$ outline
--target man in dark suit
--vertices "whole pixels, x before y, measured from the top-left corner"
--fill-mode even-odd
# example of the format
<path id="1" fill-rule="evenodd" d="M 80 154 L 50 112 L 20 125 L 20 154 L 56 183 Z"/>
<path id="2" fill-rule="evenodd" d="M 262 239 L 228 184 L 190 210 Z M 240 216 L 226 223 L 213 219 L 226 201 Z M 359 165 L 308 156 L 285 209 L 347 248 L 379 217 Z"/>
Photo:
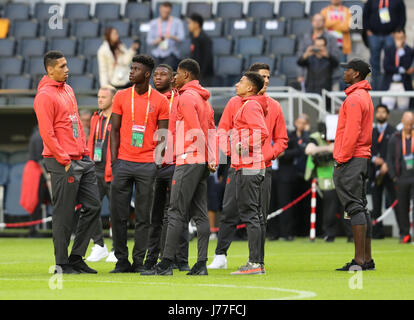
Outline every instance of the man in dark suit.
<path id="1" fill-rule="evenodd" d="M 383 80 L 382 89 L 392 91 L 413 91 L 411 74 L 414 73 L 414 68 L 411 67 L 414 59 L 414 50 L 406 44 L 406 39 L 405 30 L 400 29 L 393 33 L 394 43 L 392 46 L 386 48 L 385 52 L 383 65 L 385 72 Z M 410 99 L 404 97 L 400 98 L 392 97 L 384 97 L 381 102 L 387 105 L 389 109 L 394 109 L 396 101 L 400 109 L 407 109 L 410 105 Z"/>
<path id="2" fill-rule="evenodd" d="M 372 138 L 372 146 L 371 150 L 372 156 L 372 164 L 370 172 L 370 181 L 372 189 L 373 210 L 372 214 L 374 219 L 378 218 L 381 214 L 382 210 L 382 199 L 384 188 L 386 191 L 386 207 L 389 207 L 396 197 L 394 184 L 388 173 L 388 169 L 386 161 L 388 141 L 396 129 L 387 122 L 389 117 L 389 109 L 384 105 L 379 104 L 376 108 L 376 112 L 375 116 L 377 121 L 376 125 L 373 129 Z M 385 235 L 384 234 L 383 225 L 381 221 L 373 227 L 373 239 L 383 239 Z"/>

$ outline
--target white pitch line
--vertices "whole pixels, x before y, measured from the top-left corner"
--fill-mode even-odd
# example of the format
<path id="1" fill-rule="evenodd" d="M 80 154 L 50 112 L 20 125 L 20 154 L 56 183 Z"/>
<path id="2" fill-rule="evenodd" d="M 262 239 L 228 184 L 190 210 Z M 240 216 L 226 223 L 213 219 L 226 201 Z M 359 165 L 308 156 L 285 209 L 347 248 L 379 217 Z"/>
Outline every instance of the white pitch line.
<path id="1" fill-rule="evenodd" d="M 292 296 L 270 299 L 268 300 L 292 300 L 305 299 L 312 298 L 317 296 L 315 292 L 281 288 L 275 287 L 246 286 L 242 286 L 226 284 L 181 284 L 165 282 L 137 282 L 133 284 L 140 286 L 150 285 L 153 286 L 174 286 L 197 287 L 216 287 L 221 288 L 259 290 L 264 290 L 286 292 L 297 294 L 297 296 Z M 73 280 L 63 279 L 63 282 L 78 282 L 83 283 L 87 282 L 92 283 L 101 283 L 126 284 L 131 285 L 131 281 L 121 281 L 99 280 Z M 32 279 L 10 278 L 0 278 L 0 281 L 36 281 L 47 282 L 49 279 Z"/>

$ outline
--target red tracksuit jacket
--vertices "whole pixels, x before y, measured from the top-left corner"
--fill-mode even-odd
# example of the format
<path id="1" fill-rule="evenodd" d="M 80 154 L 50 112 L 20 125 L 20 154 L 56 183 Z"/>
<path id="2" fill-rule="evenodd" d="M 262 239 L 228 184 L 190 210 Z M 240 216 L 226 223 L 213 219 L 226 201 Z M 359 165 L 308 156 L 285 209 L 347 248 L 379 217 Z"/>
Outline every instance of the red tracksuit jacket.
<path id="1" fill-rule="evenodd" d="M 343 163 L 347 162 L 352 158 L 371 158 L 372 133 L 373 127 L 374 109 L 372 100 L 369 94 L 371 87 L 368 81 L 364 80 L 357 83 L 349 87 L 345 91 L 347 97 L 340 109 L 336 134 L 333 157 L 339 163 Z"/>
<path id="2" fill-rule="evenodd" d="M 71 160 L 79 160 L 84 156 L 88 156 L 89 152 L 87 147 L 84 133 L 79 116 L 76 99 L 72 88 L 64 82 L 60 83 L 53 80 L 45 75 L 41 80 L 38 86 L 38 90 L 34 102 L 34 108 L 38 121 L 40 134 L 44 144 L 43 157 L 50 158 L 55 158 L 61 165 L 65 166 L 69 164 Z M 71 116 L 74 116 L 78 126 L 79 135 L 76 139 L 73 134 Z"/>

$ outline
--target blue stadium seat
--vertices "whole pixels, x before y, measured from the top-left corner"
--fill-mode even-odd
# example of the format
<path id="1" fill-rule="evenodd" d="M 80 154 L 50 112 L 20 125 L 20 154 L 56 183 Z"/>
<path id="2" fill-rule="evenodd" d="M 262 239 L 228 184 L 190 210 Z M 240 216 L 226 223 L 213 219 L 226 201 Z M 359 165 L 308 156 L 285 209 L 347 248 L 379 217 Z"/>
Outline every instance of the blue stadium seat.
<path id="1" fill-rule="evenodd" d="M 240 55 L 229 55 L 227 56 L 215 56 L 215 74 L 219 75 L 228 76 L 226 75 L 235 76 L 240 76 L 243 66 L 243 57 Z"/>
<path id="2" fill-rule="evenodd" d="M 303 1 L 284 1 L 282 0 L 279 4 L 278 16 L 280 17 L 289 18 L 301 18 L 305 16 L 305 14 L 306 2 L 302 0 Z"/>
<path id="3" fill-rule="evenodd" d="M 22 89 L 27 90 L 31 89 L 31 85 L 32 81 L 31 76 L 26 74 L 24 75 L 8 75 L 5 80 L 5 85 L 2 87 L 5 89 Z"/>
<path id="4" fill-rule="evenodd" d="M 22 56 L 26 57 L 33 56 L 41 56 L 45 53 L 46 47 L 46 40 L 42 37 L 38 38 L 25 38 L 20 41 L 20 47 L 19 52 Z"/>
<path id="5" fill-rule="evenodd" d="M 231 55 L 232 53 L 233 45 L 233 41 L 231 36 L 226 36 L 228 37 L 222 37 L 212 38 L 213 54 L 213 55 L 217 56 L 218 55 Z"/>
<path id="6" fill-rule="evenodd" d="M 87 72 L 91 74 L 96 78 L 97 86 L 99 86 L 99 68 L 98 63 L 97 56 L 92 56 L 90 57 L 89 57 L 87 65 Z"/>
<path id="7" fill-rule="evenodd" d="M 23 59 L 20 57 L 1 57 L 0 60 L 0 66 L 1 74 L 4 75 L 20 75 L 23 69 Z"/>
<path id="8" fill-rule="evenodd" d="M 171 2 L 172 6 L 172 8 L 171 15 L 180 18 L 182 14 L 182 3 L 178 2 Z M 159 8 L 161 4 L 161 1 L 158 1 L 156 5 L 155 15 L 154 16 L 155 18 L 159 17 Z"/>
<path id="9" fill-rule="evenodd" d="M 272 55 L 256 55 L 250 56 L 248 60 L 246 62 L 245 69 L 248 69 L 250 65 L 251 65 L 254 63 L 264 63 L 268 65 L 269 65 L 271 75 L 275 69 L 276 63 L 276 59 L 275 55 L 271 54 Z"/>
<path id="10" fill-rule="evenodd" d="M 312 1 L 310 7 L 309 16 L 311 17 L 315 14 L 321 12 L 322 9 L 330 5 L 331 3 L 330 1 L 326 0 L 321 0 L 315 1 L 316 0 Z"/>
<path id="11" fill-rule="evenodd" d="M 342 1 L 343 5 L 347 6 L 349 8 L 353 6 L 358 6 L 362 8 L 362 10 L 364 6 L 364 2 L 360 0 L 346 0 Z"/>
<path id="12" fill-rule="evenodd" d="M 9 166 L 8 164 L 4 162 L 0 162 L 0 186 L 6 186 L 7 182 L 8 182 L 9 170 Z M 2 204 L 0 204 L 0 205 L 4 205 Z"/>
<path id="13" fill-rule="evenodd" d="M 296 41 L 294 36 L 284 36 L 280 37 L 274 36 L 269 39 L 266 52 L 269 54 L 282 55 L 293 55 L 295 52 L 295 47 Z"/>
<path id="14" fill-rule="evenodd" d="M 216 19 L 204 21 L 203 26 L 203 30 L 208 36 L 212 38 L 215 37 L 219 37 L 223 35 L 223 28 L 224 24 L 223 19 L 219 18 Z"/>
<path id="15" fill-rule="evenodd" d="M 79 49 L 79 53 L 87 57 L 96 55 L 99 48 L 102 44 L 104 40 L 99 37 L 95 37 L 97 38 L 84 38 L 80 43 Z"/>
<path id="16" fill-rule="evenodd" d="M 289 32 L 287 33 L 295 35 L 297 37 L 301 36 L 304 34 L 309 32 L 309 30 L 312 30 L 312 26 L 311 19 L 305 18 L 294 18 L 289 20 Z"/>
<path id="17" fill-rule="evenodd" d="M 29 155 L 27 150 L 24 150 L 20 151 L 10 152 L 8 160 L 10 166 L 13 166 L 17 164 L 24 164 L 28 161 Z"/>
<path id="18" fill-rule="evenodd" d="M 36 2 L 35 4 L 33 17 L 37 19 L 40 22 L 44 22 L 45 20 L 49 20 L 52 16 L 60 12 L 63 13 L 63 8 L 57 3 L 52 3 Z M 58 6 L 61 10 L 54 10 L 54 8 L 52 8 L 51 13 L 49 13 L 49 9 L 54 6 Z"/>
<path id="19" fill-rule="evenodd" d="M 0 57 L 5 56 L 12 56 L 15 54 L 16 42 L 13 38 L 3 38 L 5 39 L 0 39 Z"/>
<path id="20" fill-rule="evenodd" d="M 269 19 L 274 17 L 274 2 L 266 1 L 250 1 L 248 5 L 248 9 L 247 16 L 250 17 L 257 19 L 262 19 L 266 18 Z"/>
<path id="21" fill-rule="evenodd" d="M 10 2 L 6 4 L 4 15 L 7 18 L 11 20 L 25 20 L 29 19 L 30 13 L 30 5 L 27 3 L 20 2 L 12 3 L 14 2 Z"/>
<path id="22" fill-rule="evenodd" d="M 9 153 L 4 151 L 0 151 L 0 163 L 8 164 Z M 7 180 L 7 177 L 6 178 Z"/>
<path id="23" fill-rule="evenodd" d="M 189 38 L 185 38 L 180 44 L 178 49 L 179 49 L 180 58 L 182 59 L 187 58 L 190 56 L 191 52 L 191 39 Z"/>
<path id="24" fill-rule="evenodd" d="M 76 55 L 76 50 L 77 46 L 76 42 L 76 38 L 72 37 L 70 38 L 52 38 L 50 42 L 49 41 L 49 46 L 48 50 L 58 50 L 63 52 L 65 56 L 72 56 Z"/>
<path id="25" fill-rule="evenodd" d="M 219 1 L 217 5 L 217 9 L 216 16 L 225 19 L 230 19 L 235 18 L 239 19 L 242 18 L 243 14 L 243 2 L 233 1 Z"/>
<path id="26" fill-rule="evenodd" d="M 5 206 L 5 213 L 10 215 L 21 216 L 28 215 L 28 213 L 20 204 L 20 199 L 22 180 L 23 172 L 25 163 L 19 163 L 12 166 L 9 171 L 9 176 L 7 185 L 6 189 Z"/>
<path id="27" fill-rule="evenodd" d="M 88 20 L 90 17 L 90 4 L 88 3 L 67 3 L 65 7 L 65 10 L 64 17 L 70 20 Z"/>
<path id="28" fill-rule="evenodd" d="M 298 60 L 297 56 L 293 55 L 287 55 L 285 56 L 281 56 L 278 61 L 278 67 L 277 69 L 278 73 L 283 74 L 288 78 L 286 79 L 296 79 L 298 75 L 299 68 L 297 64 L 297 60 Z"/>
<path id="29" fill-rule="evenodd" d="M 143 43 L 146 43 L 146 37 L 149 30 L 150 22 L 151 21 L 132 21 L 131 26 L 131 35 L 133 36 L 137 36 L 141 41 L 141 45 L 142 47 Z"/>
<path id="30" fill-rule="evenodd" d="M 103 36 L 107 27 L 112 27 L 116 29 L 117 29 L 120 38 L 123 37 L 128 37 L 130 34 L 130 23 L 128 19 L 123 19 L 125 20 L 106 20 L 102 25 L 100 34 Z"/>
<path id="31" fill-rule="evenodd" d="M 15 37 L 16 39 L 27 38 L 33 38 L 37 37 L 38 33 L 38 24 L 37 20 L 16 20 L 11 23 L 11 35 Z"/>
<path id="32" fill-rule="evenodd" d="M 235 52 L 236 54 L 240 54 L 244 56 L 255 55 L 260 55 L 263 53 L 264 45 L 264 38 L 261 36 L 254 36 L 250 37 L 240 37 L 236 39 L 235 48 Z"/>
<path id="33" fill-rule="evenodd" d="M 40 57 L 31 57 L 27 59 L 26 58 L 25 68 L 25 72 L 31 75 L 33 76 L 31 77 L 37 77 L 37 76 L 45 74 L 45 72 L 43 58 L 43 57 L 38 56 Z"/>
<path id="34" fill-rule="evenodd" d="M 110 20 L 116 20 L 120 18 L 120 4 L 118 3 L 96 3 L 94 15 L 94 17 L 100 21 L 109 19 Z"/>
<path id="35" fill-rule="evenodd" d="M 82 56 L 67 56 L 66 58 L 68 67 L 69 69 L 69 74 L 74 75 L 83 75 L 85 71 L 86 61 L 84 57 Z"/>
<path id="36" fill-rule="evenodd" d="M 50 28 L 47 23 L 42 23 L 40 26 L 40 34 L 48 39 L 56 37 L 64 38 L 69 36 L 69 31 L 70 27 L 69 20 L 67 19 L 63 19 L 62 22 L 62 28 L 58 28 L 54 29 Z"/>
<path id="37" fill-rule="evenodd" d="M 129 37 L 121 37 L 120 40 L 127 48 L 130 48 L 133 43 L 137 40 L 137 38 Z"/>
<path id="38" fill-rule="evenodd" d="M 227 20 L 226 29 L 226 34 L 232 35 L 233 37 L 244 36 L 252 36 L 254 32 L 254 20 L 253 18 L 250 18 L 246 19 L 231 19 Z"/>
<path id="39" fill-rule="evenodd" d="M 150 20 L 151 18 L 151 6 L 149 2 L 129 2 L 126 4 L 125 15 L 124 13 L 124 18 L 130 19 L 131 21 L 135 20 Z"/>
<path id="40" fill-rule="evenodd" d="M 286 24 L 287 24 L 284 18 L 281 18 L 277 19 L 266 19 L 260 20 L 257 22 L 256 29 L 256 34 L 259 34 L 267 38 L 271 36 L 284 36 L 286 31 Z"/>
<path id="41" fill-rule="evenodd" d="M 92 19 L 90 20 L 80 20 L 73 23 L 72 24 L 71 34 L 77 38 L 93 37 L 97 37 L 99 34 L 99 21 L 96 19 Z"/>
<path id="42" fill-rule="evenodd" d="M 269 82 L 269 87 L 276 86 L 274 87 L 281 86 L 286 86 L 287 84 L 287 79 L 285 75 L 281 75 L 277 74 L 270 77 Z"/>
<path id="43" fill-rule="evenodd" d="M 191 14 L 196 13 L 200 15 L 205 19 L 210 19 L 212 16 L 212 3 L 210 2 L 189 2 L 187 3 L 186 12 L 186 17 L 191 16 Z"/>
<path id="44" fill-rule="evenodd" d="M 67 82 L 73 89 L 75 92 L 78 91 L 82 92 L 83 91 L 88 91 L 93 89 L 94 87 L 94 79 L 93 75 L 89 74 L 84 74 L 86 75 L 70 75 Z"/>

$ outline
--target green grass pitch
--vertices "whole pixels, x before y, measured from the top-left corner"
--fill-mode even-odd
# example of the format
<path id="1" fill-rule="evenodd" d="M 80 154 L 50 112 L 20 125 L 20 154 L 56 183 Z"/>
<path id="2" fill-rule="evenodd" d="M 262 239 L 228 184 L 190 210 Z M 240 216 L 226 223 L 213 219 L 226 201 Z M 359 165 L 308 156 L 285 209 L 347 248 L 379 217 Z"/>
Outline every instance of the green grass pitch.
<path id="1" fill-rule="evenodd" d="M 109 274 L 115 265 L 106 262 L 90 263 L 88 264 L 99 271 L 98 275 L 64 275 L 60 287 L 56 287 L 57 281 L 52 281 L 48 270 L 54 263 L 52 239 L 0 238 L 0 299 L 89 299 L 188 300 L 250 300 L 293 299 L 414 299 L 414 244 L 398 244 L 397 239 L 373 240 L 373 253 L 378 270 L 359 273 L 335 272 L 335 268 L 340 267 L 353 257 L 353 245 L 340 238 L 333 243 L 324 243 L 321 239 L 311 243 L 308 239 L 299 238 L 292 242 L 268 241 L 266 245 L 266 275 L 244 276 L 233 276 L 229 274 L 247 261 L 247 242 L 234 242 L 229 250 L 227 270 L 209 270 L 209 276 L 188 277 L 184 272 L 174 271 L 174 276 L 143 277 L 138 274 Z M 190 266 L 196 261 L 196 238 L 190 244 Z M 211 240 L 209 247 L 209 261 L 213 259 L 216 242 Z M 134 243 L 129 242 L 130 252 Z M 111 243 L 106 240 L 107 246 Z"/>

